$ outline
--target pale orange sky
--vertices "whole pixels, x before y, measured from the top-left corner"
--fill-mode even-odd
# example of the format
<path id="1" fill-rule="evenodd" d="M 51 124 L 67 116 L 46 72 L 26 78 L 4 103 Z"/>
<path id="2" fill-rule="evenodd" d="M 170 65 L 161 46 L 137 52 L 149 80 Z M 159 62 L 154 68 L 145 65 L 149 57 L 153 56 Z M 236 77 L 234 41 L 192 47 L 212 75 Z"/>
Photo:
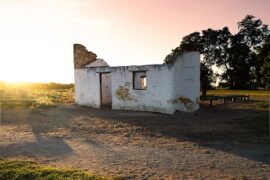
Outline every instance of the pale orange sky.
<path id="1" fill-rule="evenodd" d="M 88 50 L 95 52 L 99 58 L 104 58 L 111 66 L 122 65 L 138 65 L 145 64 L 162 63 L 166 55 L 174 48 L 178 46 L 183 36 L 195 31 L 200 31 L 207 28 L 212 28 L 216 29 L 228 26 L 232 33 L 237 32 L 237 23 L 244 18 L 247 14 L 251 14 L 261 19 L 266 24 L 270 24 L 270 0 L 146 0 L 50 0 L 0 0 L 0 80 L 11 81 L 50 82 L 73 82 L 73 43 L 80 43 L 86 46 Z"/>

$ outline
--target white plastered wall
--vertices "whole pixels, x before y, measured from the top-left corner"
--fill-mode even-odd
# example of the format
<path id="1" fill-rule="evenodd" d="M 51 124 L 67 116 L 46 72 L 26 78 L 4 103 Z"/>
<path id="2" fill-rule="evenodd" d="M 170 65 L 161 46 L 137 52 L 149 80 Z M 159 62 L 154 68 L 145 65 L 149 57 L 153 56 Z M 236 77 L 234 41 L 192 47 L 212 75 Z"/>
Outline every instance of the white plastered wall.
<path id="1" fill-rule="evenodd" d="M 96 69 L 94 68 L 84 68 L 82 69 L 75 69 L 75 103 L 79 105 L 83 105 L 98 108 L 100 107 L 100 74 L 96 73 Z"/>
<path id="2" fill-rule="evenodd" d="M 200 54 L 197 52 L 187 52 L 189 53 L 184 53 L 175 61 L 173 65 L 174 69 L 174 92 L 173 97 L 174 103 L 176 110 L 187 111 L 193 111 L 199 109 L 199 105 L 200 83 Z"/>
<path id="3" fill-rule="evenodd" d="M 166 100 L 170 99 L 173 92 L 173 77 L 172 79 L 173 72 L 173 68 L 169 65 L 149 65 L 147 66 L 131 66 L 127 67 L 113 68 L 112 73 L 112 109 L 125 109 L 143 111 L 148 111 L 168 113 L 173 113 L 174 111 L 173 105 Z M 146 71 L 146 78 L 147 84 L 146 90 L 133 90 L 133 72 L 137 72 L 139 71 Z"/>
<path id="4" fill-rule="evenodd" d="M 198 52 L 187 52 L 178 57 L 174 63 L 169 65 L 152 65 L 138 66 L 104 67 L 75 69 L 75 102 L 80 105 L 84 105 L 92 107 L 99 108 L 101 104 L 100 101 L 100 73 L 105 72 L 111 72 L 111 80 L 112 84 L 111 88 L 112 92 L 112 109 L 125 109 L 143 111 L 149 111 L 166 113 L 171 114 L 177 110 L 193 112 L 199 108 L 198 100 L 199 102 L 200 80 L 200 66 L 199 62 L 200 56 Z M 147 87 L 146 90 L 133 90 L 133 72 L 139 72 L 144 70 L 146 74 Z"/>

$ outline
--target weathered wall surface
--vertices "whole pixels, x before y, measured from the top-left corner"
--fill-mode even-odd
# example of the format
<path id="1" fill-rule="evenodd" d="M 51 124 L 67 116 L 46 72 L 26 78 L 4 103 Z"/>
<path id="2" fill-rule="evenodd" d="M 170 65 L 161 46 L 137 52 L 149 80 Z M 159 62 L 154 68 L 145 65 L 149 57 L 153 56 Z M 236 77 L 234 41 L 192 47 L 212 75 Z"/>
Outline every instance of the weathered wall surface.
<path id="1" fill-rule="evenodd" d="M 147 66 L 137 66 L 121 67 L 117 67 L 113 68 L 112 75 L 112 109 L 125 109 L 143 111 L 148 111 L 168 113 L 172 113 L 175 111 L 172 104 L 166 100 L 173 98 L 171 96 L 173 92 L 173 77 L 172 79 L 173 72 L 173 68 L 168 65 L 149 65 Z M 133 72 L 137 71 L 146 71 L 147 86 L 145 90 L 133 90 Z"/>
<path id="2" fill-rule="evenodd" d="M 191 112 L 198 109 L 199 107 L 200 82 L 200 54 L 197 52 L 189 52 L 182 55 L 175 61 L 173 65 L 174 69 L 174 89 L 173 98 L 171 101 L 174 105 L 176 110 L 186 111 L 190 111 Z"/>
<path id="3" fill-rule="evenodd" d="M 87 50 L 86 47 L 80 44 L 74 44 L 74 68 L 77 69 L 82 68 L 87 65 L 96 60 L 97 56 L 96 54 Z"/>
<path id="4" fill-rule="evenodd" d="M 100 73 L 105 72 L 111 72 L 112 109 L 125 109 L 143 111 L 149 111 L 166 113 L 171 114 L 177 110 L 186 111 L 196 111 L 199 107 L 198 100 L 199 102 L 200 81 L 199 79 L 200 75 L 199 52 L 189 52 L 183 54 L 176 60 L 174 64 L 168 65 L 154 65 L 136 66 L 114 67 L 103 67 L 91 68 L 75 69 L 75 100 L 77 104 L 99 108 L 101 104 L 100 101 Z M 133 72 L 146 72 L 146 84 L 147 86 L 145 90 L 135 90 L 133 87 Z"/>
<path id="5" fill-rule="evenodd" d="M 99 108 L 100 106 L 100 80 L 99 73 L 96 73 L 95 69 L 89 68 L 85 68 L 83 69 L 75 69 L 75 103 L 79 105 L 83 105 L 92 107 Z"/>

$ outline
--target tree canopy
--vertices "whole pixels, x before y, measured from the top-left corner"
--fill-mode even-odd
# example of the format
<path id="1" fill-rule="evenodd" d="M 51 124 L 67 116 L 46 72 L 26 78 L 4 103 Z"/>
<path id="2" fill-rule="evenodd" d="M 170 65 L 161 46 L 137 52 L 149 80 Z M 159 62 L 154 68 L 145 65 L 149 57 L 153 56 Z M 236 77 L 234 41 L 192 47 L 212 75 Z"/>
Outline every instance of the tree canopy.
<path id="1" fill-rule="evenodd" d="M 242 21 L 238 22 L 238 27 L 239 31 L 233 35 L 227 27 L 217 30 L 209 28 L 201 32 L 194 32 L 184 37 L 179 46 L 172 50 L 170 54 L 166 56 L 164 63 L 172 63 L 179 55 L 185 51 L 198 51 L 203 55 L 201 61 L 201 89 L 209 88 L 211 83 L 214 82 L 212 66 L 215 65 L 223 71 L 219 76 L 222 83 L 230 89 L 253 89 L 260 85 L 265 86 L 267 82 L 269 85 L 269 66 L 269 36 L 270 32 L 267 25 L 266 25 L 260 20 L 251 15 L 247 15 Z"/>
<path id="2" fill-rule="evenodd" d="M 267 39 L 263 45 L 263 46 L 259 48 L 259 52 L 257 58 L 258 56 L 258 61 L 260 65 L 258 71 L 259 71 L 258 74 L 260 77 L 259 79 L 261 80 L 260 82 L 261 84 L 269 89 L 270 89 L 270 34 Z"/>

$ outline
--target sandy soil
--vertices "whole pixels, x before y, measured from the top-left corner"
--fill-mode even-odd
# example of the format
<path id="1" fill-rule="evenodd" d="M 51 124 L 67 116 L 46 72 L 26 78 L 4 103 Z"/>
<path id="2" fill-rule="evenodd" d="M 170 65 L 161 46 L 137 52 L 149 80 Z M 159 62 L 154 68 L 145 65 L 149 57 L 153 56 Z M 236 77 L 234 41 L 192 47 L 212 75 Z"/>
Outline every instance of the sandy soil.
<path id="1" fill-rule="evenodd" d="M 239 126 L 239 119 L 261 114 L 266 112 L 255 110 L 256 101 L 248 103 L 231 103 L 223 105 L 217 105 L 210 108 L 205 106 L 196 113 L 188 113 L 178 112 L 173 115 L 167 115 L 155 113 L 124 111 L 118 111 L 106 109 L 98 110 L 69 104 L 61 105 L 53 109 L 48 110 L 23 108 L 7 109 L 2 109 L 2 117 L 0 137 L 0 158 L 33 160 L 42 164 L 60 167 L 80 168 L 102 176 L 121 176 L 130 179 L 177 179 L 234 178 L 270 179 L 270 138 L 266 137 L 251 136 L 248 129 Z"/>

